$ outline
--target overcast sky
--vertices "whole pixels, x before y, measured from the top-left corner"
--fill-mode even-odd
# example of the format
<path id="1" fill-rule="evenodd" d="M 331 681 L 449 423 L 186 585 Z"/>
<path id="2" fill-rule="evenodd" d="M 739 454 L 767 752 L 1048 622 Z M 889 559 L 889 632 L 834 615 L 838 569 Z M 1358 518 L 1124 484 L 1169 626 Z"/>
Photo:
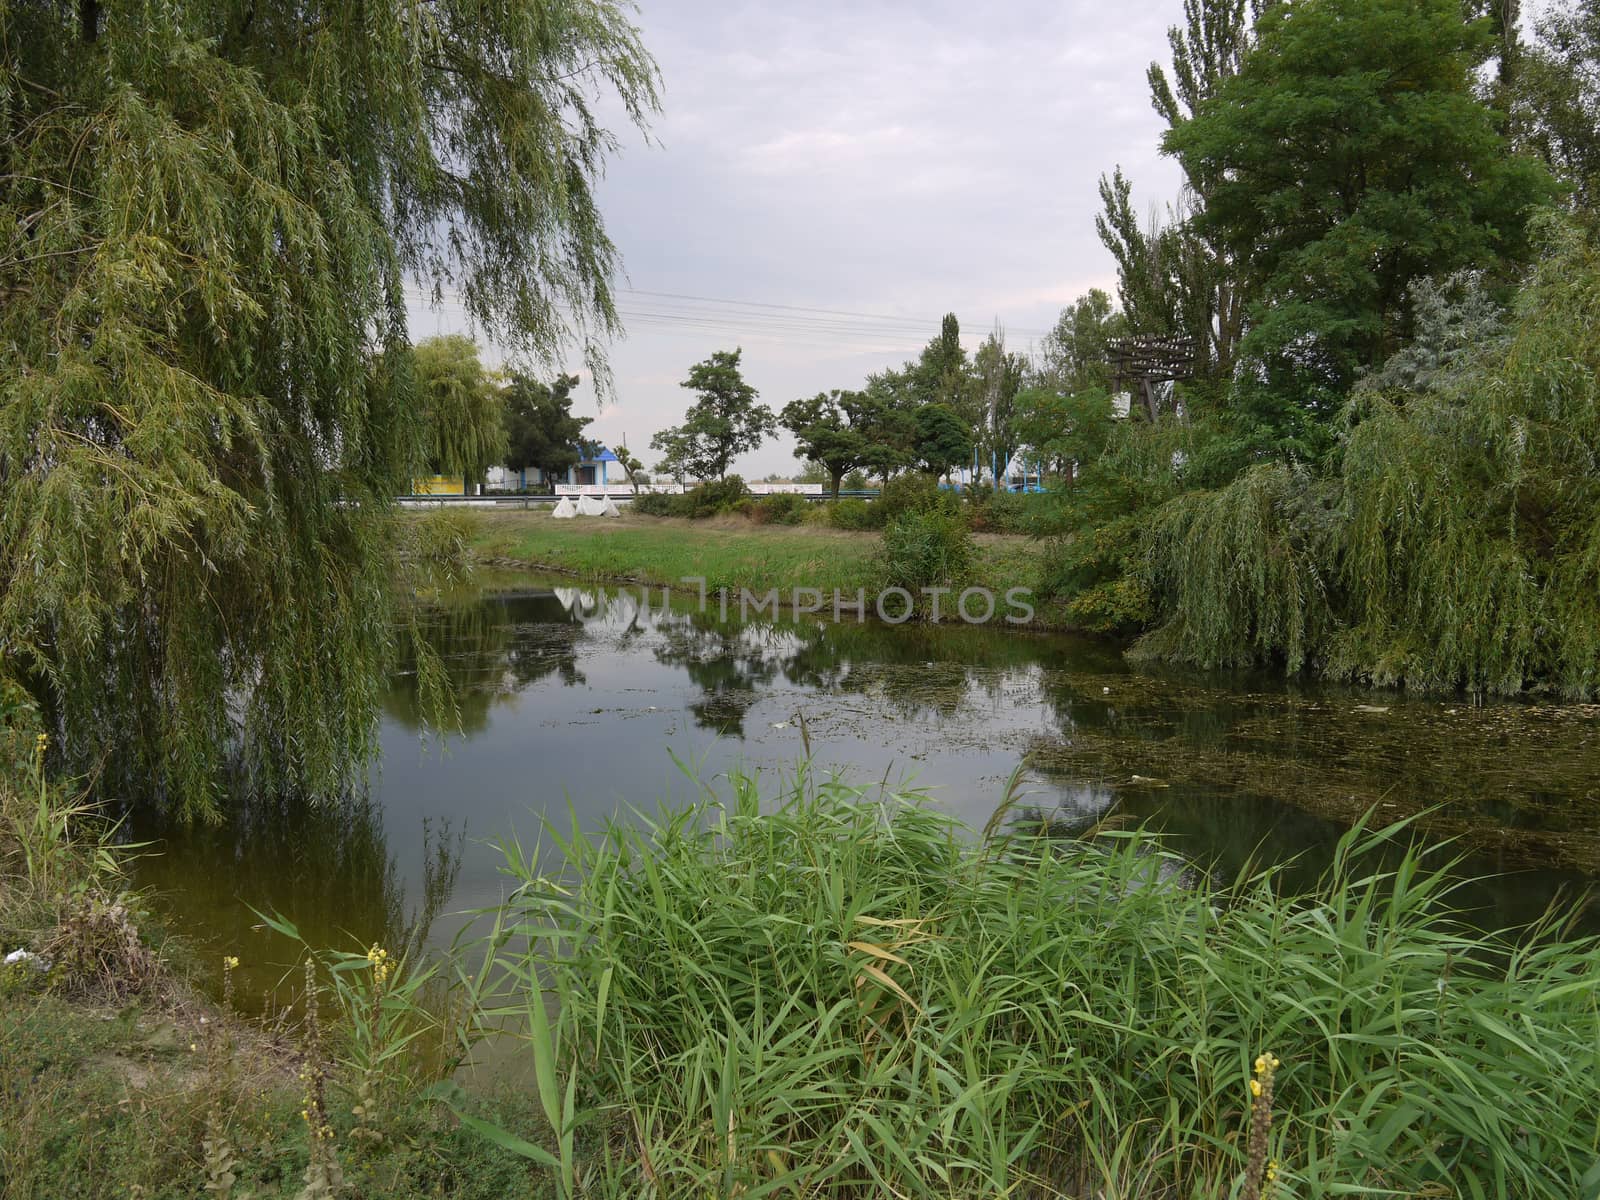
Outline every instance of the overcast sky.
<path id="1" fill-rule="evenodd" d="M 624 260 L 621 303 L 629 335 L 611 350 L 617 397 L 601 411 L 586 377 L 575 408 L 596 419 L 589 432 L 610 445 L 624 440 L 653 468 L 650 435 L 680 420 L 692 395 L 678 386 L 691 364 L 722 348 L 743 347 L 745 375 L 773 408 L 823 389 L 857 387 L 868 373 L 913 357 L 949 310 L 959 314 L 969 349 L 998 321 L 1014 348 L 1026 349 L 1072 299 L 1094 285 L 1114 290 L 1114 265 L 1094 234 L 1098 178 L 1121 163 L 1142 207 L 1169 200 L 1177 190 L 1177 168 L 1156 153 L 1161 124 L 1150 108 L 1144 74 L 1151 59 L 1167 62 L 1166 27 L 1181 17 L 1180 0 L 1138 0 L 1111 6 L 1079 0 L 1004 0 L 988 5 L 930 0 L 818 0 L 810 4 L 647 0 L 637 20 L 664 78 L 664 111 L 653 126 L 654 146 L 628 136 L 599 193 L 603 212 Z M 798 468 L 787 435 L 737 463 L 749 479 Z M 413 337 L 467 329 L 460 311 L 413 311 Z"/>

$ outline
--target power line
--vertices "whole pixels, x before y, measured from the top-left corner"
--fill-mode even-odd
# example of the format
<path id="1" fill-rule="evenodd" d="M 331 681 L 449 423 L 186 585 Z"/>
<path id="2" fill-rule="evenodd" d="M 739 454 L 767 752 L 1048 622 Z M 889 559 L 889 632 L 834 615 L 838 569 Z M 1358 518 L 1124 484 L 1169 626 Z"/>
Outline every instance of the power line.
<path id="1" fill-rule="evenodd" d="M 796 313 L 815 314 L 902 325 L 922 330 L 938 327 L 943 318 L 905 317 L 768 302 L 707 297 L 698 295 L 627 288 L 620 288 L 618 292 L 633 295 L 748 308 L 770 309 Z M 1016 332 L 1041 336 L 1049 331 L 1033 329 L 1017 329 Z"/>
<path id="2" fill-rule="evenodd" d="M 741 329 L 764 333 L 825 335 L 829 341 L 871 339 L 875 344 L 888 337 L 914 339 L 921 343 L 937 325 L 938 321 L 767 302 L 730 299 L 636 289 L 617 289 L 621 295 L 655 298 L 641 308 L 619 303 L 617 311 L 625 325 L 632 321 L 658 330 L 664 322 L 698 326 L 708 332 Z M 468 316 L 456 289 L 441 289 L 451 300 L 434 300 L 431 290 L 407 284 L 408 292 L 436 308 L 450 307 Z M 1048 331 L 1031 328 L 1007 327 L 1006 332 L 1032 338 L 1046 336 Z"/>

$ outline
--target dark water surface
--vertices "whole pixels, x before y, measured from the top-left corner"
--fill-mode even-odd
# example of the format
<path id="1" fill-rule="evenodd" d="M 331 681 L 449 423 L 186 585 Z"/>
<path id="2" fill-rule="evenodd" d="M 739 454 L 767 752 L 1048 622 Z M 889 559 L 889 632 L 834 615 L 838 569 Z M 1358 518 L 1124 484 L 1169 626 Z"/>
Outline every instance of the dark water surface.
<path id="1" fill-rule="evenodd" d="M 247 906 L 283 911 L 320 944 L 392 943 L 416 914 L 492 905 L 504 892 L 495 840 L 515 833 L 531 853 L 547 812 L 592 829 L 614 814 L 695 795 L 673 756 L 708 781 L 729 770 L 789 773 L 802 753 L 802 720 L 818 765 L 845 769 L 860 784 L 916 785 L 975 828 L 989 820 L 1014 769 L 1023 763 L 1021 812 L 1078 827 L 1109 817 L 1169 831 L 1180 849 L 1229 876 L 1250 861 L 1293 861 L 1291 880 L 1313 881 L 1341 829 L 1372 806 L 1393 819 L 1427 808 L 1431 836 L 1461 836 L 1469 872 L 1503 875 L 1462 895 L 1491 926 L 1530 921 L 1564 888 L 1581 888 L 1600 871 L 1600 707 L 1469 703 L 1465 701 L 1133 669 L 1113 646 L 1067 636 L 1026 634 L 1005 627 L 907 626 L 796 621 L 723 622 L 650 594 L 514 575 L 488 577 L 468 595 L 426 607 L 427 635 L 443 656 L 463 726 L 444 746 L 423 731 L 414 672 L 397 673 L 386 698 L 381 753 L 367 798 L 341 805 L 240 801 L 220 827 L 186 829 L 136 815 L 131 835 L 158 840 L 165 853 L 141 862 L 138 882 L 164 891 L 182 929 L 210 951 L 241 954 L 249 988 L 269 987 L 289 952 L 266 942 Z M 448 915 L 433 924 L 433 941 L 448 941 L 463 921 Z"/>

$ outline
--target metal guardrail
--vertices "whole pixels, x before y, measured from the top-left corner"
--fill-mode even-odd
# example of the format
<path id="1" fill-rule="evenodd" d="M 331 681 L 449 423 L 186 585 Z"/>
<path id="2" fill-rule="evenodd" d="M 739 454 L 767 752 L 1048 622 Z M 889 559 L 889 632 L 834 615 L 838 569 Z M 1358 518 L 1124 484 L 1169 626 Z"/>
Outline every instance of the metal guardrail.
<path id="1" fill-rule="evenodd" d="M 475 496 L 457 495 L 410 494 L 394 497 L 397 503 L 409 506 L 436 506 L 463 505 L 528 509 L 550 507 L 567 498 L 577 500 L 578 496 L 526 494 L 489 493 Z M 586 493 L 589 497 L 617 502 L 631 502 L 637 498 L 631 490 Z M 880 494 L 875 489 L 850 491 L 842 490 L 838 499 L 873 500 Z M 833 498 L 829 493 L 814 494 L 796 493 L 767 493 L 797 495 L 809 502 L 832 502 Z"/>

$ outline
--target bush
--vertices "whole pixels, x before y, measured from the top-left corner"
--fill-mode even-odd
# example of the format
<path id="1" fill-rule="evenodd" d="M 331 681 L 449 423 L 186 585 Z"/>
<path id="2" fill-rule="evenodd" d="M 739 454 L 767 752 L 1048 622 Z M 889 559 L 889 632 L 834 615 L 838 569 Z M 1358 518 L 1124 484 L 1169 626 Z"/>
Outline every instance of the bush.
<path id="1" fill-rule="evenodd" d="M 833 527 L 844 530 L 863 531 L 882 528 L 877 518 L 877 511 L 874 505 L 859 499 L 844 499 L 820 506 L 826 514 L 828 521 Z"/>
<path id="2" fill-rule="evenodd" d="M 965 494 L 969 525 L 974 532 L 988 532 L 1006 534 L 1031 535 L 1039 531 L 1043 496 L 980 488 L 971 488 Z"/>
<path id="3" fill-rule="evenodd" d="M 650 516 L 704 519 L 736 511 L 747 511 L 740 508 L 741 502 L 748 498 L 748 491 L 741 477 L 732 474 L 724 480 L 703 483 L 681 494 L 644 493 L 634 501 L 634 511 Z"/>
<path id="4" fill-rule="evenodd" d="M 481 513 L 467 508 L 445 505 L 426 513 L 411 523 L 410 556 L 415 560 L 452 574 L 463 572 L 472 562 L 472 542 L 483 532 L 483 518 Z"/>
<path id="5" fill-rule="evenodd" d="M 632 503 L 632 510 L 637 513 L 649 516 L 664 517 L 679 515 L 677 502 L 682 498 L 673 494 L 657 492 L 647 492 L 639 495 Z"/>
<path id="6" fill-rule="evenodd" d="M 895 518 L 885 530 L 881 555 L 882 586 L 904 588 L 916 596 L 923 587 L 943 586 L 958 587 L 970 576 L 975 556 L 975 548 L 963 514 L 954 506 L 931 508 L 907 512 Z"/>
<path id="7" fill-rule="evenodd" d="M 683 514 L 693 519 L 703 519 L 720 515 L 735 510 L 740 502 L 748 497 L 749 493 L 742 478 L 737 475 L 729 475 L 725 479 L 703 483 L 687 492 L 680 498 L 686 510 Z"/>
<path id="8" fill-rule="evenodd" d="M 774 493 L 748 503 L 747 513 L 756 524 L 769 524 L 796 525 L 801 523 L 810 504 L 803 496 L 792 493 Z"/>
<path id="9" fill-rule="evenodd" d="M 958 492 L 941 490 L 935 477 L 919 472 L 908 472 L 887 480 L 874 503 L 878 528 L 885 528 L 902 514 L 937 508 L 953 510 L 959 507 Z"/>

